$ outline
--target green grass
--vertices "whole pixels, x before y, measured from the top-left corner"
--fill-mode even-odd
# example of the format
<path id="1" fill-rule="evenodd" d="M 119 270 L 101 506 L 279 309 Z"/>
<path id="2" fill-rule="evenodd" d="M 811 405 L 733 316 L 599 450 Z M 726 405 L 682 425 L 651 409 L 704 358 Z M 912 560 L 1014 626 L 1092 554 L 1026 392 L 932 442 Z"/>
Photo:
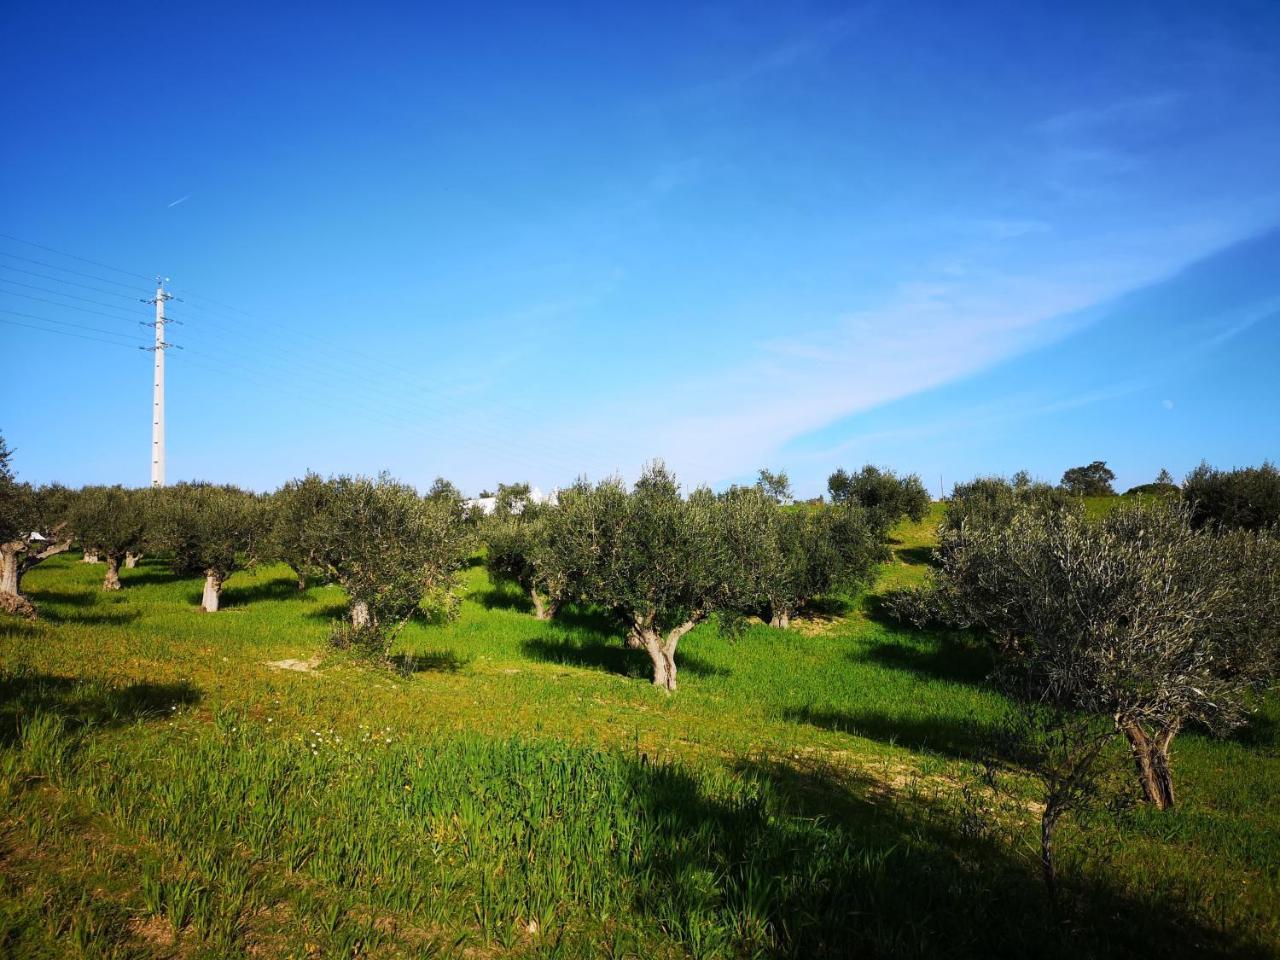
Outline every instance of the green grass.
<path id="1" fill-rule="evenodd" d="M 285 568 L 267 567 L 233 576 L 218 615 L 198 613 L 199 581 L 174 578 L 156 561 L 122 573 L 126 589 L 115 596 L 97 591 L 102 569 L 64 555 L 27 575 L 42 622 L 0 621 L 0 955 L 20 957 L 600 956 L 1097 955 L 1274 955 L 1280 947 L 1280 709 L 1270 700 L 1256 723 L 1230 742 L 1186 734 L 1175 748 L 1181 808 L 1165 815 L 1134 808 L 1100 812 L 1064 830 L 1069 894 L 1063 917 L 1052 917 L 1035 873 L 1033 805 L 986 791 L 973 761 L 1003 704 L 983 681 L 989 665 L 982 651 L 961 639 L 903 632 L 875 619 L 873 597 L 830 602 L 791 632 L 755 627 L 733 642 L 702 626 L 680 645 L 680 691 L 670 698 L 649 687 L 644 653 L 625 650 L 610 623 L 585 610 L 552 625 L 533 620 L 520 594 L 492 586 L 480 566 L 467 571 L 469 592 L 458 621 L 443 626 L 413 622 L 399 639 L 407 673 L 373 670 L 330 650 L 325 641 L 342 599 L 334 587 L 298 592 Z M 877 590 L 919 581 L 924 575 L 937 516 L 899 529 Z M 315 672 L 282 671 L 268 662 L 322 657 Z"/>

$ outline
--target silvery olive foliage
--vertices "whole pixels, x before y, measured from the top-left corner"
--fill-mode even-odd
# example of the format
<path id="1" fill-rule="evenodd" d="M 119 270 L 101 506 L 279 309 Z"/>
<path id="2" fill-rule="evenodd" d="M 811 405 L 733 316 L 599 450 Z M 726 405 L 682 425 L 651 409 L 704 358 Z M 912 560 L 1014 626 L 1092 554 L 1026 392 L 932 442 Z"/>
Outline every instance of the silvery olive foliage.
<path id="1" fill-rule="evenodd" d="M 514 583 L 529 596 L 537 620 L 550 620 L 565 600 L 569 583 L 567 574 L 551 562 L 548 539 L 551 527 L 548 514 L 554 507 L 526 504 L 521 512 L 490 517 L 483 526 L 486 566 L 493 580 Z"/>
<path id="2" fill-rule="evenodd" d="M 901 519 L 908 518 L 916 522 L 923 520 L 932 501 L 920 478 L 913 474 L 899 477 L 894 471 L 866 465 L 860 471 L 850 474 L 842 468 L 836 470 L 828 479 L 828 491 L 833 504 L 857 504 L 865 510 L 871 525 L 885 533 Z"/>
<path id="3" fill-rule="evenodd" d="M 323 508 L 316 523 L 318 545 L 314 554 L 323 565 L 327 577 L 343 586 L 348 600 L 348 618 L 335 629 L 335 642 L 383 659 L 388 658 L 395 636 L 419 609 L 426 606 L 433 615 L 452 616 L 457 606 L 457 572 L 465 561 L 470 540 L 453 497 L 423 498 L 411 487 L 383 474 L 377 477 L 341 476 L 325 481 Z"/>
<path id="4" fill-rule="evenodd" d="M 1002 666 L 1040 701 L 1107 718 L 1129 742 L 1145 799 L 1163 809 L 1175 803 L 1169 748 L 1178 732 L 1190 722 L 1219 733 L 1243 723 L 1254 691 L 1275 681 L 1280 660 L 1280 542 L 1271 534 L 1239 531 L 1227 537 L 1194 530 L 1186 509 L 1158 501 L 1124 508 L 1092 522 L 1075 512 L 1021 511 L 1006 525 L 973 525 L 945 534 L 940 550 L 939 583 L 968 621 L 983 628 L 996 644 Z"/>
<path id="5" fill-rule="evenodd" d="M 106 563 L 103 590 L 120 590 L 119 569 L 128 554 L 141 552 L 147 534 L 145 492 L 117 486 L 88 486 L 81 489 L 75 497 L 69 512 L 70 523 L 85 550 L 97 555 Z"/>
<path id="6" fill-rule="evenodd" d="M 180 574 L 202 573 L 206 580 L 200 607 L 210 613 L 218 611 L 223 585 L 232 572 L 260 560 L 270 529 L 269 502 L 266 498 L 230 485 L 219 485 L 196 482 L 142 491 L 148 519 L 147 541 L 150 547 L 170 554 L 173 569 Z"/>

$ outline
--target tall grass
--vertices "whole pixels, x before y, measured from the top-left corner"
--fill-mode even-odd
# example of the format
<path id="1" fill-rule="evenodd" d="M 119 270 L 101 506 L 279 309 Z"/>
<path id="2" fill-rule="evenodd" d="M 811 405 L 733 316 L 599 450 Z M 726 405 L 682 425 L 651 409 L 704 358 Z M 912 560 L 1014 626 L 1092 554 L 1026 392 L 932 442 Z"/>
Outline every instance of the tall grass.
<path id="1" fill-rule="evenodd" d="M 220 614 L 195 612 L 199 583 L 174 578 L 156 563 L 122 573 L 126 590 L 104 597 L 94 568 L 57 557 L 29 577 L 44 623 L 0 623 L 0 955 L 20 957 L 680 956 L 1169 955 L 1271 955 L 1280 947 L 1280 753 L 1275 699 L 1235 742 L 1186 735 L 1176 759 L 1184 806 L 1168 815 L 1128 807 L 1101 811 L 1067 831 L 1069 903 L 1063 918 L 1051 917 L 1033 867 L 1033 808 L 985 791 L 973 761 L 1003 704 L 985 684 L 986 660 L 962 638 L 904 633 L 877 621 L 866 597 L 832 601 L 798 631 L 756 627 L 734 642 L 701 628 L 686 639 L 681 693 L 668 698 L 649 689 L 644 665 L 592 611 L 572 611 L 557 625 L 533 621 L 519 595 L 494 587 L 476 567 L 460 620 L 448 625 L 412 624 L 401 640 L 405 674 L 369 669 L 324 651 L 337 596 L 329 587 L 299 593 L 282 569 L 237 573 Z M 902 528 L 881 583 L 896 585 L 920 578 L 931 540 L 929 523 Z M 270 661 L 323 655 L 314 674 L 275 669 Z"/>

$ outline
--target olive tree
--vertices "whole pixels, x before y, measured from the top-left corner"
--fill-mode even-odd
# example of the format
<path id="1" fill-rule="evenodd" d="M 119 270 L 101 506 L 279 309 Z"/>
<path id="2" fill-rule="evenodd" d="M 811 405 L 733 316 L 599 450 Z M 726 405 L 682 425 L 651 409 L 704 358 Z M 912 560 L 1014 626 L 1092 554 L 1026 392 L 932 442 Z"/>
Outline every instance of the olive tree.
<path id="1" fill-rule="evenodd" d="M 1017 513 L 1028 511 L 1047 514 L 1066 512 L 1079 513 L 1082 508 L 1079 500 L 1061 488 L 1046 483 L 1033 481 L 1025 471 L 1020 471 L 1012 480 L 997 476 L 981 477 L 954 486 L 944 525 L 948 530 L 955 531 L 965 527 L 1007 525 Z"/>
<path id="2" fill-rule="evenodd" d="M 872 524 L 886 531 L 904 516 L 918 523 L 927 515 L 931 500 L 920 478 L 913 474 L 900 477 L 892 470 L 884 470 L 867 464 L 858 473 L 850 474 L 842 468 L 835 471 L 828 479 L 828 490 L 834 504 L 856 503 L 866 510 Z"/>
<path id="3" fill-rule="evenodd" d="M 518 514 L 526 507 L 531 490 L 531 486 L 526 481 L 508 484 L 499 482 L 495 499 L 494 514 L 500 517 Z"/>
<path id="4" fill-rule="evenodd" d="M 616 477 L 593 485 L 582 481 L 561 493 L 558 507 L 546 515 L 549 523 L 547 561 L 557 577 L 561 577 L 575 596 L 612 611 L 626 631 L 627 646 L 645 651 L 652 660 L 654 685 L 671 692 L 677 688 L 676 650 L 682 637 L 716 610 L 729 611 L 749 590 L 735 597 L 735 587 L 726 562 L 726 539 L 723 535 L 721 503 L 707 489 L 683 498 L 675 478 L 660 462 L 647 466 L 630 493 Z"/>
<path id="5" fill-rule="evenodd" d="M 198 572 L 205 576 L 200 608 L 209 613 L 218 611 L 223 585 L 232 572 L 257 559 L 267 538 L 269 515 L 265 499 L 235 487 L 202 483 L 183 483 L 149 491 L 152 541 L 156 546 L 171 553 L 174 571 L 185 574 Z"/>
<path id="6" fill-rule="evenodd" d="M 550 620 L 564 600 L 568 584 L 566 575 L 550 561 L 548 550 L 549 521 L 546 514 L 550 508 L 539 508 L 529 505 L 520 514 L 493 518 L 485 525 L 486 567 L 494 579 L 514 583 L 529 595 L 537 620 Z"/>
<path id="7" fill-rule="evenodd" d="M 1128 742 L 1145 799 L 1162 810 L 1173 805 L 1175 797 L 1169 750 L 1177 733 L 1192 721 L 1219 733 L 1244 721 L 1251 691 L 1274 682 L 1280 656 L 1280 543 L 1273 535 L 1240 532 L 1228 538 L 1194 531 L 1184 509 L 1160 502 L 1118 510 L 1099 521 L 1087 521 L 1079 512 L 1022 510 L 1009 523 L 966 526 L 943 537 L 939 579 L 970 622 L 989 630 L 1005 669 L 1013 671 L 1041 702 L 1108 718 Z"/>
<path id="8" fill-rule="evenodd" d="M 758 472 L 756 486 L 772 498 L 778 504 L 788 504 L 795 500 L 788 474 L 781 470 L 775 472 L 762 467 Z"/>
<path id="9" fill-rule="evenodd" d="M 288 481 L 270 497 L 270 532 L 266 549 L 271 558 L 287 564 L 294 572 L 299 590 L 305 590 L 310 580 L 327 580 L 330 569 L 325 552 L 329 544 L 331 498 L 329 483 L 318 474 L 309 471 L 303 478 Z"/>
<path id="10" fill-rule="evenodd" d="M 1216 469 L 1203 462 L 1187 476 L 1182 488 L 1182 496 L 1191 509 L 1193 524 L 1198 527 L 1212 526 L 1224 529 L 1235 528 L 1257 530 L 1270 526 L 1280 526 L 1280 469 L 1266 461 L 1259 467 L 1250 467 L 1227 471 Z"/>
<path id="11" fill-rule="evenodd" d="M 866 512 L 856 503 L 809 507 L 779 507 L 762 488 L 734 488 L 722 495 L 728 562 L 732 564 L 733 582 L 755 591 L 759 608 L 766 611 L 770 626 L 789 628 L 791 617 L 809 601 L 825 593 L 853 588 L 868 581 L 876 564 L 888 556 L 881 531 L 873 527 Z"/>
<path id="12" fill-rule="evenodd" d="M 1086 465 L 1074 467 L 1065 471 L 1061 480 L 1061 486 L 1068 492 L 1076 496 L 1110 496 L 1115 494 L 1112 484 L 1116 477 L 1113 471 L 1108 468 L 1105 461 L 1098 460 Z"/>
<path id="13" fill-rule="evenodd" d="M 421 498 L 414 489 L 383 474 L 376 478 L 341 476 L 327 481 L 325 544 L 321 551 L 333 579 L 344 587 L 348 600 L 348 621 L 335 633 L 335 640 L 387 657 L 394 637 L 424 601 L 430 599 L 437 608 L 451 610 L 456 573 L 465 559 L 467 535 L 454 505 L 446 499 Z"/>
<path id="14" fill-rule="evenodd" d="M 35 618 L 35 607 L 21 592 L 22 579 L 26 572 L 46 559 L 70 548 L 72 539 L 66 517 L 67 500 L 65 488 L 56 486 L 37 489 L 17 480 L 12 468 L 12 452 L 0 434 L 0 611 Z"/>
<path id="15" fill-rule="evenodd" d="M 118 571 L 128 557 L 135 555 L 142 547 L 146 533 L 145 512 L 140 492 L 116 486 L 89 486 L 80 490 L 71 509 L 71 523 L 86 553 L 91 553 L 105 561 L 106 567 L 102 589 L 112 591 L 122 589 Z"/>

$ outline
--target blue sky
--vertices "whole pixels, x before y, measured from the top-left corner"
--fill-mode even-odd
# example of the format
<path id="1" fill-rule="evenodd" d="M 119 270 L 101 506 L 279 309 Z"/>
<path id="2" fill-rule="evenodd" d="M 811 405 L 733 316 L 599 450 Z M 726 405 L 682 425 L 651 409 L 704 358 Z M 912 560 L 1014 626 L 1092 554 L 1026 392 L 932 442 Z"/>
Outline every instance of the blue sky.
<path id="1" fill-rule="evenodd" d="M 800 493 L 818 493 L 832 468 L 874 462 L 921 474 L 931 485 L 1024 468 L 1051 480 L 1076 463 L 1107 459 L 1125 487 L 1208 460 L 1226 466 L 1280 457 L 1280 52 L 1280 4 L 1162 2 L 1101 4 L 508 4 L 464 10 L 424 5 L 7 5 L 1 15 L 0 351 L 12 373 L 0 387 L 0 423 L 26 479 L 145 484 L 149 470 L 150 355 L 140 351 L 150 277 L 163 272 L 178 295 L 169 361 L 169 477 L 222 479 L 265 489 L 303 471 L 390 471 L 423 486 L 442 473 L 470 492 L 515 478 L 548 487 L 665 458 L 688 483 L 741 481 L 762 465 L 789 469 Z"/>

